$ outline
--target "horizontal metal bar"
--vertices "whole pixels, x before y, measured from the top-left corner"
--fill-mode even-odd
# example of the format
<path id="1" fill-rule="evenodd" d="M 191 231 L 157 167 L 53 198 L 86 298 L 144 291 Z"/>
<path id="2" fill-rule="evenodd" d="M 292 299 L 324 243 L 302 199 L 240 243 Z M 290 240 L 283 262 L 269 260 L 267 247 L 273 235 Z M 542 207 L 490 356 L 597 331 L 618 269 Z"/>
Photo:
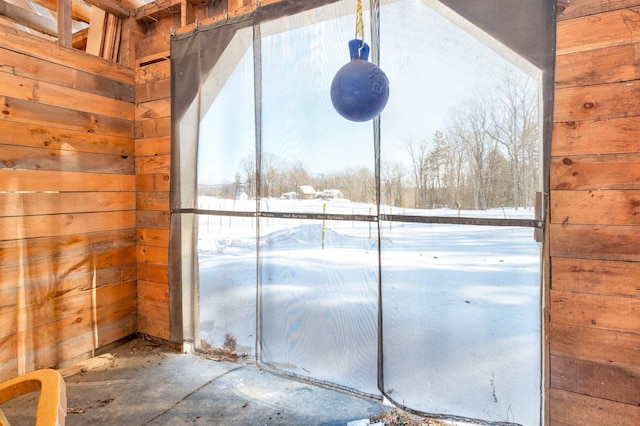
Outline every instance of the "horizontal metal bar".
<path id="1" fill-rule="evenodd" d="M 482 226 L 525 227 L 538 228 L 543 228 L 543 221 L 532 219 L 513 219 L 469 217 L 428 216 L 410 215 L 392 215 L 388 214 L 372 215 L 337 214 L 278 212 L 259 212 L 216 210 L 190 209 L 178 209 L 171 213 L 177 213 L 222 216 L 249 217 L 257 217 L 291 219 L 312 220 L 360 221 L 365 222 L 370 222 L 385 221 L 411 223 L 438 224 L 467 225 Z"/>

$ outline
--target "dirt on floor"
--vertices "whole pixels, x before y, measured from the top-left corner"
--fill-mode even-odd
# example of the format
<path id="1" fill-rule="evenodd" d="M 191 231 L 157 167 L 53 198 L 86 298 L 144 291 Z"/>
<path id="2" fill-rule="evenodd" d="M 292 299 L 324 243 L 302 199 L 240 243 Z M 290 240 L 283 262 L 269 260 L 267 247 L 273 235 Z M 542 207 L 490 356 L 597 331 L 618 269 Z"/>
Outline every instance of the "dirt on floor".
<path id="1" fill-rule="evenodd" d="M 388 412 L 383 413 L 379 416 L 373 417 L 368 420 L 373 424 L 378 423 L 384 423 L 385 426 L 448 426 L 440 420 L 420 417 L 396 408 Z"/>

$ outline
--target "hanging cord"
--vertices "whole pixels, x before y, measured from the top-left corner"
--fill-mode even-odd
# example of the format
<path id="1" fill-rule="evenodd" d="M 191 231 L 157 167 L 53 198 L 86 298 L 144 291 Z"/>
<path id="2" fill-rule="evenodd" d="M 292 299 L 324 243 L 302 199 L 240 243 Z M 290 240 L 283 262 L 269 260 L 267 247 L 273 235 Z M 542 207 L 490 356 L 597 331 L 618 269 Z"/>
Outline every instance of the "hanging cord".
<path id="1" fill-rule="evenodd" d="M 364 46 L 364 25 L 362 7 L 362 0 L 357 0 L 356 21 L 356 29 L 355 38 L 363 41 L 360 48 L 361 50 Z"/>

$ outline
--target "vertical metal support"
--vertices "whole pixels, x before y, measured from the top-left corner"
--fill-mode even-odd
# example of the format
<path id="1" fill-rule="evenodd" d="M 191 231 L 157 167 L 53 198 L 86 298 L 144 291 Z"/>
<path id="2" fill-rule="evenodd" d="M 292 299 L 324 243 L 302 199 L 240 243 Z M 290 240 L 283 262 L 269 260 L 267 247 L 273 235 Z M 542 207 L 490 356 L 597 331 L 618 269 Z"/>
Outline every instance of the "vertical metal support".
<path id="1" fill-rule="evenodd" d="M 256 217 L 255 215 L 256 229 L 256 314 L 255 357 L 257 363 L 261 364 L 261 313 L 262 305 L 261 301 L 260 254 L 260 238 L 261 234 L 260 225 L 261 170 L 262 146 L 262 115 L 261 111 L 262 99 L 262 66 L 261 35 L 260 24 L 253 26 L 253 44 L 254 66 L 254 103 L 255 147 L 256 162 L 255 177 Z"/>

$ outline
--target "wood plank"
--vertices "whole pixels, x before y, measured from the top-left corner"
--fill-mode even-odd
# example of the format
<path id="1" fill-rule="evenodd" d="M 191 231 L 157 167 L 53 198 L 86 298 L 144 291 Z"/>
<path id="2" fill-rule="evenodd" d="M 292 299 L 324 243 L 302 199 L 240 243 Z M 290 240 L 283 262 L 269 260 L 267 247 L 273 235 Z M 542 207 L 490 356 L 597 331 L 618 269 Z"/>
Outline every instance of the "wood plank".
<path id="1" fill-rule="evenodd" d="M 181 0 L 166 0 L 162 1 L 151 2 L 146 4 L 139 7 L 135 12 L 134 16 L 136 20 L 144 21 L 148 20 L 152 22 L 157 21 L 159 17 L 164 16 L 172 16 L 174 13 L 167 13 L 166 10 L 176 10 L 176 6 L 180 5 Z M 152 17 L 152 19 L 148 19 L 148 17 Z"/>
<path id="2" fill-rule="evenodd" d="M 640 189 L 640 154 L 629 154 L 596 155 L 551 157 L 550 185 L 553 190 L 565 190 L 630 189 Z"/>
<path id="3" fill-rule="evenodd" d="M 170 58 L 170 50 L 162 51 L 161 52 L 142 57 L 136 57 L 136 66 L 138 67 L 158 62 L 164 61 L 168 61 Z"/>
<path id="4" fill-rule="evenodd" d="M 92 288 L 92 279 L 99 278 L 105 280 L 98 283 L 97 287 L 108 286 L 136 279 L 131 269 L 135 264 L 136 249 L 134 245 L 100 250 L 96 249 L 90 252 L 65 256 L 53 255 L 46 259 L 50 264 L 35 264 L 27 262 L 16 263 L 4 267 L 4 272 L 7 279 L 7 287 L 0 291 L 7 302 L 2 303 L 2 313 L 12 312 L 22 305 L 29 307 L 36 306 L 39 301 L 46 301 L 52 298 L 69 293 L 86 291 Z M 21 292 L 25 289 L 29 291 L 29 295 L 25 297 L 21 296 Z"/>
<path id="5" fill-rule="evenodd" d="M 127 278 L 132 274 L 128 268 L 136 262 L 136 248 L 134 244 L 125 245 L 121 244 L 119 246 L 103 248 L 88 248 L 82 253 L 63 254 L 55 249 L 49 256 L 42 256 L 44 263 L 35 263 L 24 257 L 18 258 L 17 262 L 4 266 L 4 272 L 7 279 L 6 284 L 2 292 L 8 291 L 7 295 L 12 294 L 12 289 L 21 288 L 27 285 L 35 289 L 43 288 L 45 292 L 50 291 L 52 285 L 65 284 L 65 291 L 75 288 L 85 288 L 94 274 L 103 269 L 108 270 L 115 268 L 119 269 L 119 276 L 99 272 L 106 284 Z"/>
<path id="6" fill-rule="evenodd" d="M 136 196 L 136 202 L 138 210 L 169 210 L 169 192 L 138 192 Z"/>
<path id="7" fill-rule="evenodd" d="M 551 353 L 565 357 L 589 361 L 596 361 L 601 363 L 632 366 L 636 368 L 640 367 L 640 359 L 637 355 L 640 351 L 640 334 L 597 329 L 592 327 L 585 327 L 551 322 L 549 332 Z"/>
<path id="8" fill-rule="evenodd" d="M 91 19 L 87 44 L 86 52 L 93 55 L 98 56 L 101 54 L 104 42 L 104 29 L 106 22 L 106 12 L 98 7 L 96 6 L 91 6 L 91 13 L 90 17 Z"/>
<path id="9" fill-rule="evenodd" d="M 634 262 L 622 262 L 606 260 L 599 260 L 564 258 L 556 257 L 552 259 L 553 271 L 551 287 L 555 290 L 596 294 L 640 297 L 640 286 L 637 279 L 640 274 L 640 263 Z"/>
<path id="10" fill-rule="evenodd" d="M 57 30 L 58 44 L 67 47 L 72 47 L 72 7 L 71 0 L 57 0 Z"/>
<path id="11" fill-rule="evenodd" d="M 89 309 L 68 325 L 66 319 L 54 322 L 9 336 L 0 342 L 0 359 L 5 358 L 9 355 L 15 357 L 24 356 L 26 363 L 34 368 L 50 368 L 81 355 L 89 353 L 97 347 L 114 341 L 132 334 L 136 324 L 135 305 L 135 299 L 120 302 L 116 304 L 98 308 L 96 312 L 97 320 L 98 345 L 96 347 L 92 314 Z M 24 342 L 24 347 L 20 349 L 20 342 Z M 114 326 L 118 332 L 114 336 Z"/>
<path id="12" fill-rule="evenodd" d="M 171 79 L 163 79 L 161 80 L 156 80 L 136 86 L 135 91 L 136 102 L 145 102 L 163 99 L 170 98 L 171 88 Z M 160 63 L 167 62 L 168 61 L 164 61 Z"/>
<path id="13" fill-rule="evenodd" d="M 48 35 L 56 37 L 58 34 L 58 30 L 56 22 L 50 19 L 9 3 L 4 0 L 0 0 L 0 15 L 5 16 L 18 24 L 28 27 Z"/>
<path id="14" fill-rule="evenodd" d="M 69 191 L 73 192 L 92 191 L 135 191 L 136 177 L 131 175 L 121 175 L 67 172 L 32 171 L 30 170 L 14 170 L 0 169 L 0 191 Z"/>
<path id="15" fill-rule="evenodd" d="M 164 302 L 156 302 L 151 300 L 145 299 L 138 299 L 138 310 L 139 320 L 143 318 L 148 319 L 154 319 L 158 320 L 165 321 L 169 318 L 168 304 Z"/>
<path id="16" fill-rule="evenodd" d="M 138 24 L 132 16 L 122 20 L 122 32 L 120 44 L 120 48 L 118 62 L 125 66 L 134 68 L 136 62 L 135 57 L 135 43 L 140 39 L 144 37 L 144 31 L 141 25 Z"/>
<path id="17" fill-rule="evenodd" d="M 143 120 L 152 119 L 171 116 L 171 103 L 169 98 L 162 99 L 146 102 L 140 102 L 136 104 L 135 111 L 135 120 Z"/>
<path id="18" fill-rule="evenodd" d="M 13 217 L 0 217 L 0 241 L 27 238 L 34 238 L 48 236 L 57 236 L 117 229 L 135 228 L 135 211 L 118 211 L 116 212 L 90 213 L 81 213 L 37 216 Z"/>
<path id="19" fill-rule="evenodd" d="M 91 192 L 89 193 L 9 193 L 1 194 L 0 217 L 7 216 L 19 216 L 42 215 L 66 213 L 76 213 L 98 211 L 104 211 L 136 210 L 136 197 L 134 192 Z"/>
<path id="20" fill-rule="evenodd" d="M 51 323 L 46 325 L 7 336 L 0 341 L 0 365 L 12 359 L 18 358 L 34 368 L 36 363 L 40 364 L 47 363 L 43 358 L 43 354 L 48 352 L 46 348 L 54 347 L 61 342 L 72 340 L 84 347 L 89 348 L 73 355 L 75 356 L 93 349 L 93 331 L 86 327 L 87 321 L 80 321 L 69 324 L 65 327 L 61 327 L 59 323 Z M 62 361 L 62 359 L 51 362 L 43 368 L 49 368 Z M 2 370 L 0 367 L 0 375 Z"/>
<path id="21" fill-rule="evenodd" d="M 122 19 L 116 17 L 116 23 L 115 36 L 111 58 L 112 61 L 117 62 L 119 58 L 120 44 L 121 39 L 122 35 L 123 23 Z"/>
<path id="22" fill-rule="evenodd" d="M 3 40 L 3 48 L 52 62 L 59 65 L 81 70 L 88 73 L 108 76 L 109 79 L 133 86 L 135 71 L 131 68 L 122 66 L 117 64 L 72 48 L 65 47 L 39 37 L 31 35 L 17 29 L 3 26 L 0 25 L 0 39 Z"/>
<path id="23" fill-rule="evenodd" d="M 100 286 L 95 289 L 95 307 L 93 300 L 93 292 L 90 280 L 81 290 L 77 289 L 67 293 L 60 292 L 56 293 L 41 303 L 33 305 L 17 307 L 13 310 L 4 310 L 0 315 L 1 323 L 0 330 L 5 337 L 59 322 L 66 319 L 65 324 L 94 322 L 90 315 L 96 310 L 123 302 L 134 308 L 136 303 L 136 281 L 125 282 L 107 286 Z M 108 323 L 110 318 L 102 318 L 103 323 Z M 14 320 L 17 318 L 24 318 L 25 320 Z"/>
<path id="24" fill-rule="evenodd" d="M 575 293 L 556 290 L 551 290 L 551 321 L 555 323 L 569 324 L 632 333 L 640 333 L 640 298 Z"/>
<path id="25" fill-rule="evenodd" d="M 148 156 L 152 156 L 167 155 L 171 154 L 171 135 L 166 135 L 168 136 L 164 136 L 153 138 L 139 139 L 135 141 L 135 148 L 136 156 L 141 157 Z"/>
<path id="26" fill-rule="evenodd" d="M 162 118 L 145 120 L 136 122 L 134 133 L 136 139 L 153 138 L 171 135 L 171 117 L 164 117 Z"/>
<path id="27" fill-rule="evenodd" d="M 3 95 L 28 101 L 33 101 L 52 106 L 75 110 L 128 120 L 135 120 L 135 105 L 131 103 L 62 86 L 55 84 L 6 73 L 0 73 L 0 85 L 4 85 Z"/>
<path id="28" fill-rule="evenodd" d="M 640 190 L 592 190 L 578 191 L 574 190 L 568 191 L 557 190 L 550 193 L 551 222 L 567 224 L 598 224 L 621 225 L 640 225 Z"/>
<path id="29" fill-rule="evenodd" d="M 608 400 L 586 396 L 557 389 L 550 389 L 550 416 L 554 426 L 560 424 L 589 426 L 596 425 L 635 425 L 640 424 L 640 407 Z"/>
<path id="30" fill-rule="evenodd" d="M 636 385 L 640 379 L 640 369 L 633 367 L 614 365 L 610 365 L 587 361 L 551 355 L 551 387 L 571 392 L 629 404 L 640 405 L 640 387 Z"/>
<path id="31" fill-rule="evenodd" d="M 579 17 L 617 10 L 635 6 L 640 6 L 640 0 L 608 0 L 604 2 L 600 0 L 582 0 L 577 2 L 569 0 L 558 0 L 557 5 L 557 17 L 558 21 Z"/>
<path id="32" fill-rule="evenodd" d="M 164 284 L 168 284 L 169 281 L 168 276 L 168 265 L 143 264 L 139 264 L 137 270 L 137 277 L 139 284 L 139 288 L 141 282 L 150 282 Z"/>
<path id="33" fill-rule="evenodd" d="M 170 175 L 167 173 L 160 173 L 162 174 L 144 175 L 136 175 L 136 187 L 138 191 L 155 192 L 153 191 L 162 192 L 168 192 L 170 189 Z"/>
<path id="34" fill-rule="evenodd" d="M 119 18 L 127 18 L 133 14 L 126 4 L 113 0 L 83 0 L 88 4 L 99 7 L 104 10 L 108 13 L 114 15 Z"/>
<path id="35" fill-rule="evenodd" d="M 101 115 L 93 113 L 46 105 L 42 103 L 14 98 L 0 96 L 0 120 L 6 120 L 12 122 L 35 124 L 39 123 L 44 127 L 51 127 L 76 131 L 84 131 L 90 133 L 106 134 L 111 136 L 129 138 L 133 137 L 133 121 Z"/>
<path id="36" fill-rule="evenodd" d="M 169 229 L 160 229 L 138 228 L 137 233 L 137 240 L 139 244 L 149 246 L 169 248 Z"/>
<path id="37" fill-rule="evenodd" d="M 168 210 L 164 211 L 160 211 L 150 210 L 147 211 L 143 210 L 137 210 L 137 228 L 164 229 L 169 229 L 170 225 L 170 213 Z"/>
<path id="38" fill-rule="evenodd" d="M 136 87 L 144 84 L 149 83 L 160 80 L 170 79 L 170 62 L 164 61 L 136 68 L 135 73 L 135 81 Z"/>
<path id="39" fill-rule="evenodd" d="M 98 328 L 98 348 L 135 334 L 137 331 L 137 315 L 135 306 L 127 308 L 129 309 L 125 312 L 130 316 L 116 322 L 111 322 L 103 326 Z M 123 301 L 121 309 L 125 309 L 126 305 Z"/>
<path id="40" fill-rule="evenodd" d="M 596 155 L 623 153 L 634 153 L 640 151 L 640 117 L 626 117 L 624 118 L 595 121 L 573 121 L 553 123 L 551 155 L 556 156 L 585 155 L 589 154 Z"/>
<path id="41" fill-rule="evenodd" d="M 41 368 L 51 368 L 65 361 L 84 354 L 89 354 L 94 348 L 94 333 L 85 329 L 81 334 L 71 336 L 67 339 L 53 342 L 50 346 L 44 346 L 36 350 L 32 349 L 42 341 L 47 342 L 52 339 L 40 340 L 41 337 L 46 337 L 45 333 L 36 333 L 29 331 L 6 339 L 7 343 L 13 343 L 12 351 L 13 357 L 3 363 L 0 364 L 0 375 L 8 370 L 15 371 L 15 375 L 19 375 L 18 359 L 29 371 Z M 60 330 L 53 328 L 51 332 L 51 336 L 61 335 L 64 328 L 60 327 Z M 0 355 L 1 357 L 3 347 L 0 347 Z M 0 346 L 5 342 L 0 341 Z"/>
<path id="42" fill-rule="evenodd" d="M 164 265 L 168 265 L 169 261 L 168 254 L 168 248 L 160 247 L 156 247 L 137 245 L 137 262 L 140 264 L 149 264 Z"/>
<path id="43" fill-rule="evenodd" d="M 637 80 L 640 76 L 640 71 L 637 66 L 638 62 L 638 51 L 640 47 L 636 44 L 599 49 L 557 56 L 554 75 L 556 88 L 581 86 Z"/>
<path id="44" fill-rule="evenodd" d="M 15 146 L 38 147 L 64 151 L 107 154 L 128 157 L 133 157 L 135 151 L 135 144 L 132 139 L 100 134 L 66 130 L 29 124 L 0 120 L 0 144 L 6 144 Z"/>
<path id="45" fill-rule="evenodd" d="M 100 259 L 100 252 L 127 247 L 134 246 L 137 240 L 137 235 L 135 229 L 122 229 L 66 236 L 51 236 L 22 240 L 16 240 L 0 242 L 0 263 L 5 267 L 15 264 L 41 264 L 50 262 L 49 268 L 55 267 L 53 260 L 67 263 L 79 261 L 82 257 L 95 256 L 97 263 Z M 62 260 L 68 257 L 72 260 Z M 57 267 L 56 270 L 63 270 Z M 106 268 L 111 266 L 102 266 Z"/>
<path id="46" fill-rule="evenodd" d="M 78 152 L 69 150 L 24 147 L 0 144 L 0 168 L 9 169 L 59 171 L 95 173 L 128 174 L 135 174 L 134 157 L 114 155 Z"/>
<path id="47" fill-rule="evenodd" d="M 168 305 L 169 297 L 169 292 L 167 284 L 156 283 L 141 281 L 138 284 L 138 294 L 137 296 L 139 304 L 142 301 L 151 301 L 166 304 Z"/>
<path id="48" fill-rule="evenodd" d="M 554 93 L 554 122 L 597 120 L 635 116 L 640 116 L 640 104 L 636 101 L 640 93 L 640 81 L 621 82 L 579 87 L 572 87 L 556 89 Z"/>
<path id="49" fill-rule="evenodd" d="M 116 25 L 116 17 L 111 14 L 107 14 L 107 18 L 104 31 L 104 40 L 103 49 L 101 55 L 104 59 L 110 60 L 113 52 L 114 47 L 113 42 L 115 37 Z"/>
<path id="50" fill-rule="evenodd" d="M 72 35 L 72 47 L 79 50 L 85 51 L 86 47 L 89 29 L 87 28 L 81 30 L 75 31 Z"/>
<path id="51" fill-rule="evenodd" d="M 138 321 L 138 332 L 146 334 L 170 341 L 171 334 L 170 333 L 170 323 L 166 320 L 160 319 L 147 317 L 139 314 Z"/>
<path id="52" fill-rule="evenodd" d="M 557 22 L 556 54 L 561 55 L 575 52 L 636 43 L 640 40 L 640 21 L 638 17 L 639 10 L 636 6 L 604 13 Z"/>
<path id="53" fill-rule="evenodd" d="M 637 249 L 637 245 L 640 240 L 640 229 L 635 226 L 587 225 L 550 224 L 549 228 L 550 236 L 550 248 L 551 256 L 574 258 L 628 261 L 640 261 L 640 254 Z"/>
<path id="54" fill-rule="evenodd" d="M 97 369 L 106 369 L 115 365 L 115 357 L 110 353 L 106 353 L 91 358 L 87 360 L 81 361 L 61 368 L 57 371 L 65 378 L 81 373 Z"/>
<path id="55" fill-rule="evenodd" d="M 0 71 L 40 81 L 47 82 L 111 98 L 129 102 L 133 102 L 135 93 L 133 85 L 112 80 L 106 75 L 91 73 L 54 63 L 18 52 L 0 48 Z"/>
<path id="56" fill-rule="evenodd" d="M 141 40 L 136 45 L 136 58 L 144 58 L 160 54 L 168 56 L 168 52 L 170 51 L 170 34 L 166 33 L 162 33 L 154 36 L 148 36 Z"/>
<path id="57" fill-rule="evenodd" d="M 149 174 L 168 173 L 170 171 L 171 161 L 171 157 L 168 155 L 159 155 L 155 156 L 142 157 L 138 156 L 135 159 L 135 170 L 136 174 L 140 175 Z"/>

